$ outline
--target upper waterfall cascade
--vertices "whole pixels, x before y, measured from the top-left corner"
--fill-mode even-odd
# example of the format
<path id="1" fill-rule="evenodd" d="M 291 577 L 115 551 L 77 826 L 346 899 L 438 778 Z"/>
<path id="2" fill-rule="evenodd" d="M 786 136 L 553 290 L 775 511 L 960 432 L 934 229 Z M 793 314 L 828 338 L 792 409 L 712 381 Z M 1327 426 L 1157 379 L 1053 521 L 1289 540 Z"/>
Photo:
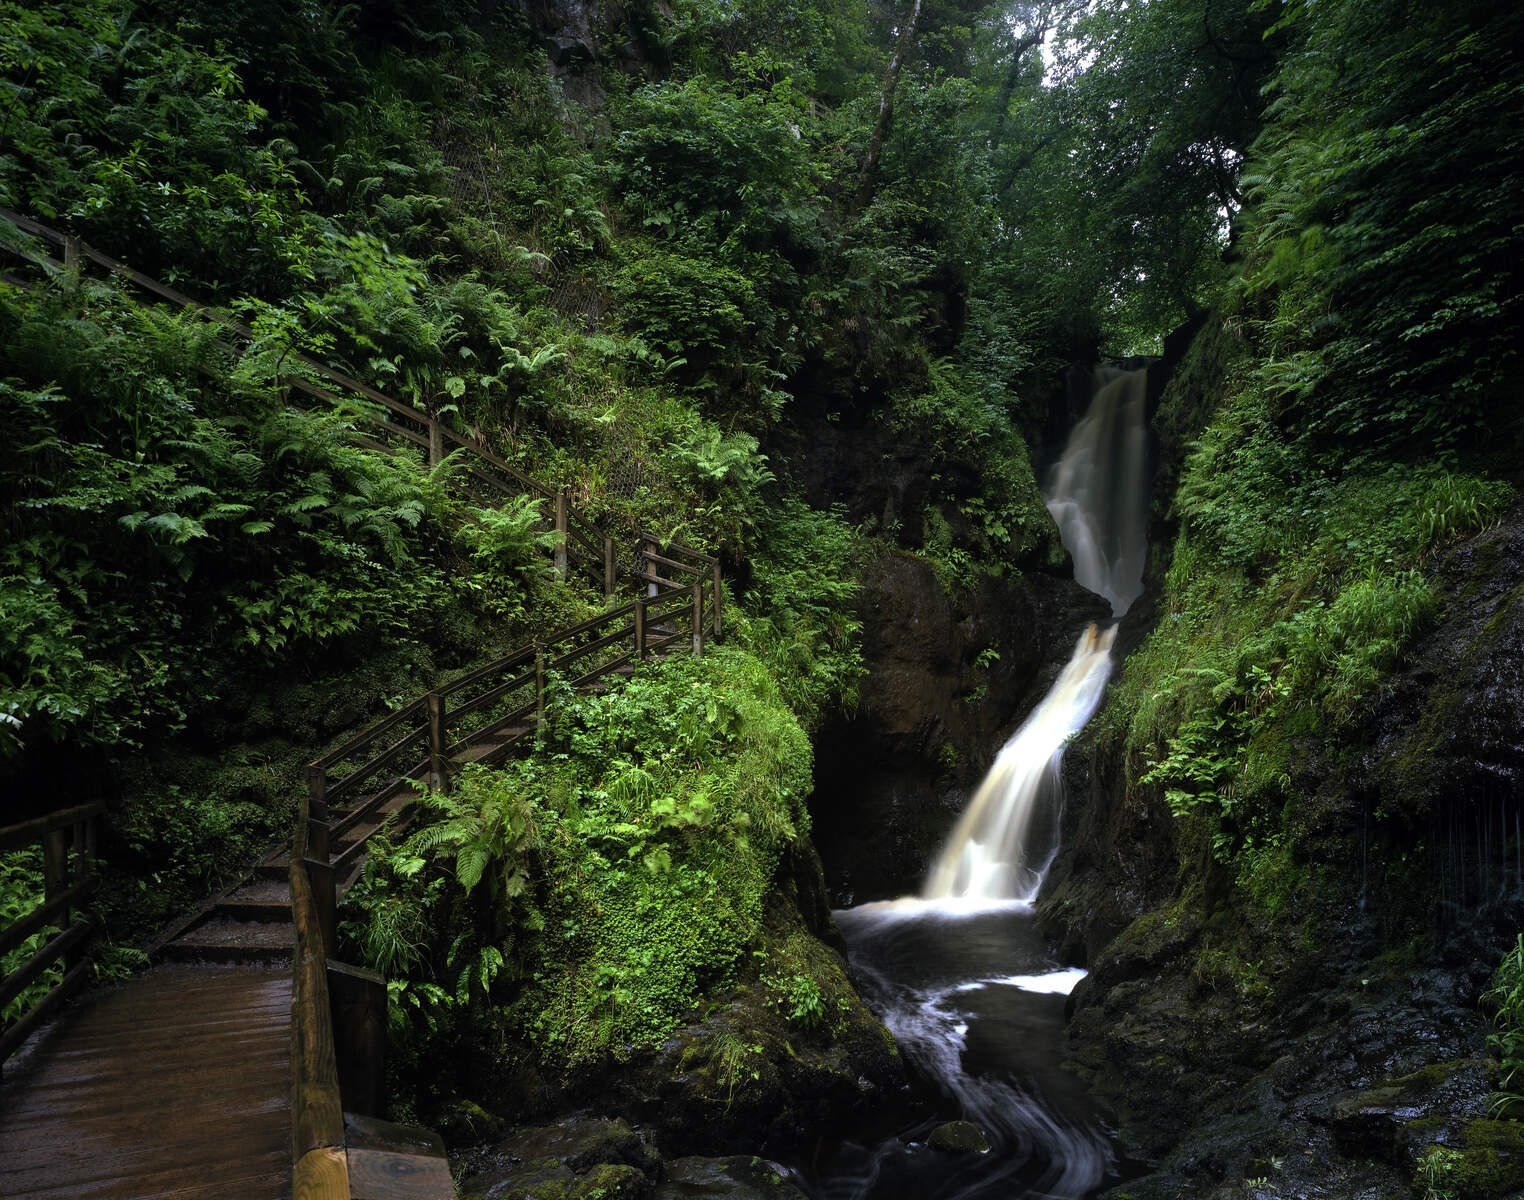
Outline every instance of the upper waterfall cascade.
<path id="1" fill-rule="evenodd" d="M 1125 372 L 1103 367 L 1095 370 L 1092 400 L 1086 415 L 1073 429 L 1063 454 L 1051 472 L 1045 494 L 1046 504 L 1074 561 L 1076 581 L 1109 601 L 1115 618 L 1123 617 L 1142 591 L 1148 509 L 1146 398 L 1147 370 Z"/>
<path id="2" fill-rule="evenodd" d="M 1005 745 L 932 865 L 921 894 L 928 899 L 971 901 L 1034 900 L 1057 849 L 1057 827 L 1062 795 L 1058 771 L 1066 743 L 1085 725 L 1099 702 L 1110 672 L 1115 625 L 1103 630 L 1092 624 L 1078 641 L 1070 661 L 1047 695 Z M 1147 516 L 1146 372 L 1097 368 L 1089 411 L 1073 430 L 1063 454 L 1051 473 L 1045 499 L 1075 564 L 1076 581 L 1110 601 L 1114 617 L 1120 618 L 1142 592 Z"/>

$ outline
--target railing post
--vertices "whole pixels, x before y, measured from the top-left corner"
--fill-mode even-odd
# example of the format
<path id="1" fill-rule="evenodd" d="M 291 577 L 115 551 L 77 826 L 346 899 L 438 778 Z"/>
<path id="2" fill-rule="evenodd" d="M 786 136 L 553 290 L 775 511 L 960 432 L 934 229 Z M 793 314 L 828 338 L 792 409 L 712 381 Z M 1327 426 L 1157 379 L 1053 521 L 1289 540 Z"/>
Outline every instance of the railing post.
<path id="1" fill-rule="evenodd" d="M 83 883 L 88 876 L 95 849 L 95 826 L 96 818 L 92 815 L 74 824 L 72 831 L 73 857 L 71 885 Z M 84 946 L 81 942 L 65 953 L 63 960 L 66 969 L 71 968 L 85 960 Z M 61 915 L 60 928 L 67 929 L 71 923 L 69 912 Z"/>
<path id="2" fill-rule="evenodd" d="M 437 418 L 431 417 L 428 422 L 429 442 L 429 464 L 430 468 L 436 467 L 442 460 L 444 456 L 444 442 L 442 425 Z"/>
<path id="3" fill-rule="evenodd" d="M 604 592 L 606 601 L 612 601 L 616 588 L 616 556 L 614 539 L 610 537 L 604 537 Z"/>
<path id="4" fill-rule="evenodd" d="M 567 494 L 564 489 L 556 491 L 554 517 L 555 524 L 554 543 L 554 563 L 556 572 L 559 578 L 564 581 L 568 574 L 567 543 L 569 507 Z"/>
<path id="5" fill-rule="evenodd" d="M 78 287 L 81 273 L 80 260 L 80 240 L 76 237 L 66 235 L 64 242 L 65 286 L 67 290 L 73 290 Z"/>
<path id="6" fill-rule="evenodd" d="M 653 577 L 657 576 L 656 565 L 653 560 L 656 554 L 657 547 L 655 541 L 646 541 L 643 545 L 641 554 L 643 567 L 643 573 Z M 658 585 L 654 577 L 652 580 L 648 584 L 648 596 L 655 596 L 658 590 Z"/>
<path id="7" fill-rule="evenodd" d="M 536 642 L 535 647 L 535 685 L 536 723 L 538 731 L 543 732 L 545 717 L 545 663 L 543 647 L 540 643 Z"/>
<path id="8" fill-rule="evenodd" d="M 720 563 L 716 560 L 712 565 L 712 599 L 713 603 L 712 630 L 714 641 L 718 644 L 723 643 L 722 617 L 721 612 L 722 597 L 721 586 L 721 570 Z"/>
<path id="9" fill-rule="evenodd" d="M 68 828 L 62 827 L 47 831 L 42 840 L 43 856 L 44 902 L 51 901 L 70 886 L 68 857 L 69 851 Z M 67 929 L 71 923 L 71 911 L 65 910 L 58 915 L 57 924 L 60 930 Z"/>
<path id="10" fill-rule="evenodd" d="M 336 892 L 334 866 L 328 861 L 327 832 L 326 825 L 318 825 L 322 830 L 322 859 L 310 856 L 305 859 L 303 864 L 310 882 L 317 919 L 322 939 L 324 956 L 330 958 L 335 956 L 337 952 Z M 309 838 L 314 826 L 309 822 Z"/>
<path id="11" fill-rule="evenodd" d="M 308 816 L 325 822 L 330 816 L 326 799 L 326 769 L 320 766 L 308 765 L 305 772 L 309 801 Z"/>
<path id="12" fill-rule="evenodd" d="M 691 585 L 692 609 L 692 652 L 695 658 L 702 658 L 704 636 L 703 621 L 703 583 L 696 582 Z"/>
<path id="13" fill-rule="evenodd" d="M 387 990 L 384 977 L 372 970 L 339 962 L 331 958 L 325 964 L 337 1071 L 343 1110 L 369 1116 L 380 1116 L 384 1113 L 387 1010 Z"/>
<path id="14" fill-rule="evenodd" d="M 325 955 L 331 957 L 336 953 L 337 943 L 336 912 L 336 888 L 333 868 L 330 862 L 330 846 L 329 811 L 326 799 L 326 769 L 310 765 L 305 769 L 309 797 L 305 852 L 303 862 L 311 885 L 316 913 L 323 940 Z"/>
<path id="15" fill-rule="evenodd" d="M 430 691 L 427 695 L 429 733 L 430 785 L 436 792 L 447 793 L 450 789 L 450 781 L 444 753 L 445 747 L 445 709 L 443 696 L 438 691 Z"/>
<path id="16" fill-rule="evenodd" d="M 634 602 L 634 649 L 637 660 L 644 660 L 646 653 L 645 624 L 646 612 L 646 600 L 642 597 L 637 597 Z"/>

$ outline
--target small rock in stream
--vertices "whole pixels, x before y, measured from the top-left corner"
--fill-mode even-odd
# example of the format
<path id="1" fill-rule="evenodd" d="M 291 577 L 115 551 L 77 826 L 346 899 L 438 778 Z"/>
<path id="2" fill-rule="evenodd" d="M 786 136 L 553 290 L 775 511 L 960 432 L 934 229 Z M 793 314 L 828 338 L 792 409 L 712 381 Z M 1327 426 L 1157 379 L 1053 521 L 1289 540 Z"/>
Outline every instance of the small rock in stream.
<path id="1" fill-rule="evenodd" d="M 991 1149 L 985 1134 L 976 1126 L 968 1122 L 959 1120 L 945 1123 L 935 1128 L 928 1137 L 927 1144 L 933 1149 L 949 1153 L 966 1154 L 984 1154 Z"/>

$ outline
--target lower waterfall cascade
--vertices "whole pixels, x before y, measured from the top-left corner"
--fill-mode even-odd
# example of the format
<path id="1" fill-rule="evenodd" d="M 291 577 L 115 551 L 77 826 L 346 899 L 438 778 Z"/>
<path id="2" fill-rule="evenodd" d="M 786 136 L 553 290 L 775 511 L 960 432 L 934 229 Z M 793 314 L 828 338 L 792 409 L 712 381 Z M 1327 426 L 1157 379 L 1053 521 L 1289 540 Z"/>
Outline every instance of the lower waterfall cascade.
<path id="1" fill-rule="evenodd" d="M 936 1121 L 926 1122 L 875 1145 L 842 1144 L 811 1169 L 813 1191 L 832 1200 L 851 1198 L 1081 1200 L 1117 1178 L 1118 1163 L 1102 1121 L 1060 1063 L 1065 1000 L 1083 973 L 1056 963 L 1032 925 L 1033 905 L 1056 852 L 1063 799 L 1059 773 L 1063 750 L 1094 714 L 1109 680 L 1116 623 L 1141 593 L 1147 522 L 1146 370 L 1096 369 L 1091 404 L 1050 475 L 1043 495 L 1075 564 L 1075 580 L 1111 602 L 1114 623 L 1085 629 L 1053 687 L 1005 744 L 933 861 L 919 896 L 865 904 L 835 913 L 867 999 L 909 1059 L 938 1086 L 954 1115 L 979 1127 L 991 1147 L 987 1152 L 952 1156 L 929 1144 Z"/>

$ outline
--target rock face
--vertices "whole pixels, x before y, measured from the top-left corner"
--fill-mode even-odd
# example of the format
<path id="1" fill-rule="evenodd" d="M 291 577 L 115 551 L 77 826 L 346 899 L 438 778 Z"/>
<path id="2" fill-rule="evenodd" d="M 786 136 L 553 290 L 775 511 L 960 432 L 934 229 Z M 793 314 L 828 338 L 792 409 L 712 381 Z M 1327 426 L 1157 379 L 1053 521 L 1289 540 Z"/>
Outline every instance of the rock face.
<path id="1" fill-rule="evenodd" d="M 1434 1194 L 1494 1197 L 1518 1188 L 1524 1149 L 1514 1123 L 1487 1120 L 1491 1080 L 1481 1066 L 1488 1026 L 1477 1000 L 1501 954 L 1524 924 L 1518 832 L 1524 820 L 1524 518 L 1523 506 L 1497 527 L 1440 550 L 1428 569 L 1444 613 L 1350 732 L 1295 747 L 1288 811 L 1287 904 L 1273 915 L 1213 866 L 1209 848 L 1179 844 L 1170 814 L 1112 742 L 1091 746 L 1092 788 L 1042 902 L 1042 915 L 1070 955 L 1091 967 L 1071 1001 L 1073 1062 L 1118 1116 L 1125 1140 L 1157 1169 L 1116 1189 L 1135 1198 L 1243 1196 L 1246 1180 L 1266 1180 L 1267 1195 L 1405 1196 L 1414 1178 L 1434 1176 Z"/>
<path id="2" fill-rule="evenodd" d="M 564 94 L 591 113 L 601 111 L 606 97 L 599 75 L 600 66 L 638 76 L 644 73 L 651 57 L 640 33 L 640 24 L 617 6 L 606 6 L 598 0 L 518 0 L 516 6 L 547 55 L 550 72 L 560 80 Z"/>
<path id="3" fill-rule="evenodd" d="M 1033 572 L 1014 581 L 988 581 L 948 594 L 928 562 L 909 553 L 888 553 L 866 569 L 861 609 L 868 676 L 862 681 L 859 711 L 824 728 L 816 741 L 815 839 L 825 862 L 832 899 L 839 906 L 915 891 L 933 854 L 1002 744 L 1050 686 L 1088 622 L 1106 617 L 1106 603 L 1069 581 Z"/>
<path id="4" fill-rule="evenodd" d="M 457 1157 L 464 1171 L 459 1194 L 466 1200 L 677 1200 L 681 1197 L 705 1196 L 730 1200 L 803 1200 L 803 1193 L 790 1183 L 787 1169 L 750 1155 L 719 1158 L 687 1157 L 663 1162 L 646 1137 L 623 1120 L 575 1116 L 551 1125 L 523 1127 L 495 1144 Z"/>

